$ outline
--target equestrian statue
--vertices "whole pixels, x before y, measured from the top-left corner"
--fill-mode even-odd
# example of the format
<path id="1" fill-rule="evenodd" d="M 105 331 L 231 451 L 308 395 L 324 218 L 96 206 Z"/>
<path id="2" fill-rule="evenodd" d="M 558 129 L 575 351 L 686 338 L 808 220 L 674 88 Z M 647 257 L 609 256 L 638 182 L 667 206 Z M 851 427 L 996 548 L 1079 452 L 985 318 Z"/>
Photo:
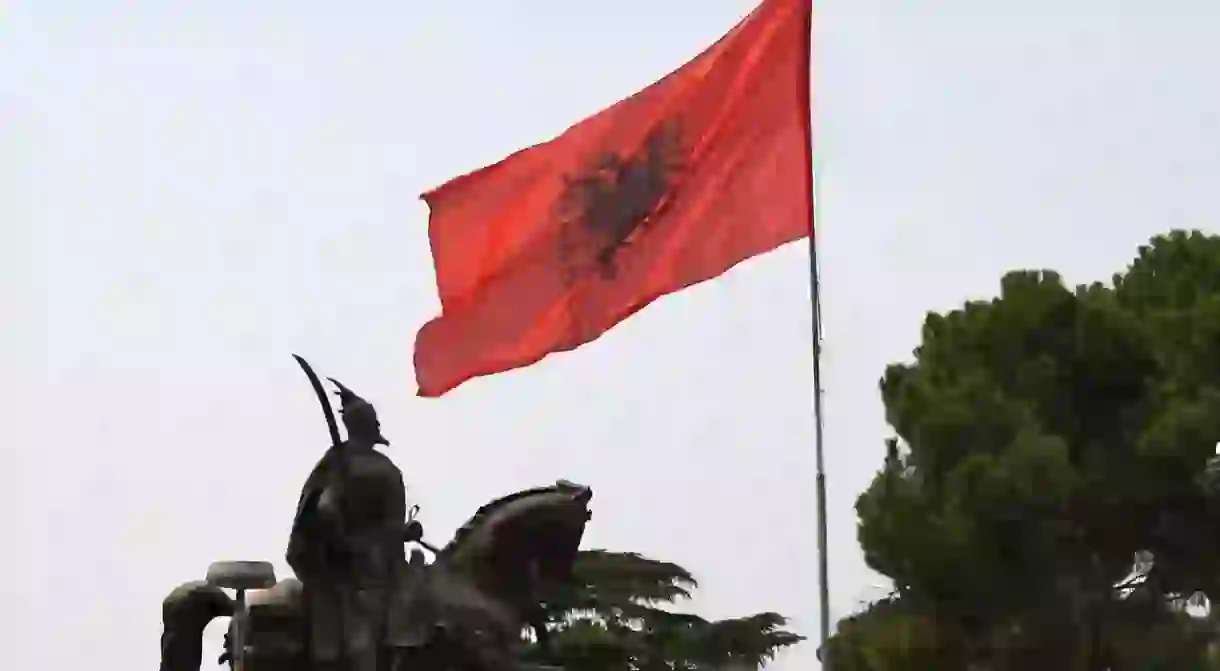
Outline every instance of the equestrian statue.
<path id="1" fill-rule="evenodd" d="M 564 481 L 503 496 L 481 507 L 442 549 L 425 542 L 417 505 L 408 510 L 402 472 L 377 446 L 389 446 L 372 405 L 333 378 L 347 440 L 341 440 L 334 412 L 319 379 L 304 358 L 296 357 L 322 404 L 332 442 L 303 485 L 285 556 L 296 577 L 277 581 L 273 567 L 268 562 L 216 562 L 204 580 L 181 584 L 164 600 L 160 671 L 201 671 L 203 629 L 216 617 L 230 618 L 221 661 L 233 671 L 527 671 L 539 668 L 516 659 L 528 627 L 545 653 L 549 645 L 543 607 L 549 597 L 567 585 L 590 512 L 591 488 Z M 423 549 L 434 555 L 429 563 Z"/>

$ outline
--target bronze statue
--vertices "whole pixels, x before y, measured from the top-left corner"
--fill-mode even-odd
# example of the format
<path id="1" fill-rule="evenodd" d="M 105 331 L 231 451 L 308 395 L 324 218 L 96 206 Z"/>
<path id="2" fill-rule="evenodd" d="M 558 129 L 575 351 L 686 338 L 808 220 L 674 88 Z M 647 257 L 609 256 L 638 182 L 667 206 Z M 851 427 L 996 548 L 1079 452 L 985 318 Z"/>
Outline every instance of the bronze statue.
<path id="1" fill-rule="evenodd" d="M 330 379 L 338 388 L 343 422 L 349 437 L 341 442 L 332 433 L 332 444 L 308 477 L 301 494 L 287 552 L 287 561 L 304 585 L 310 620 L 310 656 L 316 670 L 377 671 L 379 650 L 384 646 L 386 619 L 402 564 L 404 540 L 415 540 L 423 530 L 406 522 L 405 490 L 401 470 L 375 447 L 390 444 L 382 435 L 375 407 L 336 380 Z M 317 379 L 304 359 L 297 359 L 312 381 Z M 322 396 L 330 427 L 334 425 L 333 415 Z"/>
<path id="2" fill-rule="evenodd" d="M 277 582 L 269 564 L 254 562 L 214 563 L 206 582 L 181 586 L 165 602 L 193 617 L 166 617 L 162 648 L 162 671 L 198 671 L 201 657 L 200 634 L 213 617 L 231 616 L 223 662 L 240 671 L 503 671 L 521 668 L 515 657 L 523 627 L 531 627 L 542 645 L 548 645 L 542 603 L 569 578 L 590 512 L 591 489 L 565 481 L 504 496 L 480 508 L 445 547 L 439 550 L 424 542 L 416 506 L 407 514 L 402 472 L 374 447 L 386 444 L 373 406 L 337 381 L 342 418 L 349 437 L 340 442 L 338 428 L 320 382 L 307 363 L 297 357 L 323 404 L 332 444 L 304 483 L 286 553 L 297 578 Z M 404 557 L 404 543 L 424 546 L 436 555 L 431 564 L 417 547 L 408 562 Z M 230 599 L 221 588 L 236 590 L 237 599 Z"/>

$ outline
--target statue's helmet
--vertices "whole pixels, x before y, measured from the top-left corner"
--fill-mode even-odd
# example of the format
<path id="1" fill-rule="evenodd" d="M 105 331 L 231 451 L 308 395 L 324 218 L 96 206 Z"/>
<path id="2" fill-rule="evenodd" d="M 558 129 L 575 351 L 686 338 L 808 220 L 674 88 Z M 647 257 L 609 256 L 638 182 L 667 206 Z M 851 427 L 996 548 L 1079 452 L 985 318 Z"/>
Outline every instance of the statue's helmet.
<path id="1" fill-rule="evenodd" d="M 370 403 L 333 378 L 328 378 L 338 389 L 337 395 L 340 399 L 341 406 L 340 411 L 344 425 L 348 430 L 349 436 L 356 435 L 370 439 L 375 443 L 390 445 L 389 441 L 380 433 L 380 425 L 376 411 Z"/>

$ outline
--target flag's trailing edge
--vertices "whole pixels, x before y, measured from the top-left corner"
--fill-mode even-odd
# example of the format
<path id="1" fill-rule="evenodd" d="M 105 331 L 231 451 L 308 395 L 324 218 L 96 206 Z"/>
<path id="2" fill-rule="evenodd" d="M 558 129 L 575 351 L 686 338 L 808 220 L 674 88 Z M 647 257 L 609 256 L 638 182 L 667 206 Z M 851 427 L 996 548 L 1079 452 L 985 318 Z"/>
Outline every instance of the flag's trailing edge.
<path id="1" fill-rule="evenodd" d="M 574 125 L 555 139 L 517 152 L 495 164 L 457 178 L 423 195 L 430 209 L 429 233 L 443 312 L 417 333 L 414 359 L 420 396 L 439 396 L 470 379 L 531 365 L 551 353 L 569 350 L 589 342 L 661 296 L 718 276 L 740 262 L 811 234 L 810 40 L 811 0 L 766 0 L 747 17 L 699 56 L 646 89 Z"/>

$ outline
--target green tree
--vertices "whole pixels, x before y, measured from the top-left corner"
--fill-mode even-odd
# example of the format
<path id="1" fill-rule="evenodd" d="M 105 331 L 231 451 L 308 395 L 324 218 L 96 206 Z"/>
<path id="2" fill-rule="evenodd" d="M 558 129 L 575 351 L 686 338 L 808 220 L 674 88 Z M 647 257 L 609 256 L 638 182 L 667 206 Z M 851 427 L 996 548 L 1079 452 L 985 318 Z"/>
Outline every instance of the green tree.
<path id="1" fill-rule="evenodd" d="M 594 550 L 580 553 L 574 569 L 576 580 L 572 588 L 556 596 L 547 606 L 555 656 L 546 660 L 533 643 L 527 643 L 526 658 L 560 665 L 569 671 L 708 671 L 733 661 L 755 666 L 767 663 L 779 650 L 800 642 L 804 638 L 785 629 L 787 619 L 775 613 L 763 613 L 729 620 L 711 621 L 665 609 L 690 597 L 697 584 L 693 576 L 679 565 L 644 558 L 636 554 Z"/>
<path id="2" fill-rule="evenodd" d="M 1178 231 L 1153 239 L 1113 281 L 1068 288 L 1054 271 L 1019 271 L 1003 276 L 999 297 L 927 317 L 913 363 L 890 365 L 880 383 L 887 419 L 905 446 L 905 454 L 891 458 L 858 502 L 859 538 L 869 566 L 894 580 L 898 603 L 875 607 L 840 625 L 831 653 L 875 660 L 853 669 L 913 668 L 887 650 L 881 630 L 910 630 L 918 645 L 944 657 L 934 668 L 1103 669 L 1169 649 L 1136 651 L 1128 639 L 1140 627 L 1154 627 L 1185 656 L 1200 660 L 1207 636 L 1171 607 L 1197 592 L 1220 598 L 1220 482 L 1220 468 L 1204 473 L 1220 439 L 1220 237 Z"/>
<path id="3" fill-rule="evenodd" d="M 993 627 L 986 642 L 990 654 L 981 656 L 977 651 L 981 642 L 969 640 L 953 623 L 937 619 L 935 608 L 896 597 L 871 604 L 866 610 L 841 620 L 828 646 L 833 671 L 909 671 L 975 669 L 982 671 L 1035 668 L 1036 663 L 1046 670 L 1079 668 L 1079 656 L 1056 657 L 1057 651 L 1040 650 L 1038 640 L 1024 632 L 1025 622 L 1012 621 Z M 1209 646 L 1215 639 L 1215 629 L 1209 622 L 1168 609 L 1151 611 L 1140 604 L 1120 600 L 1112 605 L 1104 638 L 1112 669 L 1143 671 L 1201 671 L 1220 669 L 1220 660 Z"/>
<path id="4" fill-rule="evenodd" d="M 965 653 L 960 632 L 954 631 L 950 623 L 938 621 L 933 610 L 912 607 L 912 603 L 897 596 L 892 596 L 872 604 L 864 611 L 839 621 L 836 631 L 823 654 L 833 661 L 832 671 L 905 671 L 965 668 Z"/>

